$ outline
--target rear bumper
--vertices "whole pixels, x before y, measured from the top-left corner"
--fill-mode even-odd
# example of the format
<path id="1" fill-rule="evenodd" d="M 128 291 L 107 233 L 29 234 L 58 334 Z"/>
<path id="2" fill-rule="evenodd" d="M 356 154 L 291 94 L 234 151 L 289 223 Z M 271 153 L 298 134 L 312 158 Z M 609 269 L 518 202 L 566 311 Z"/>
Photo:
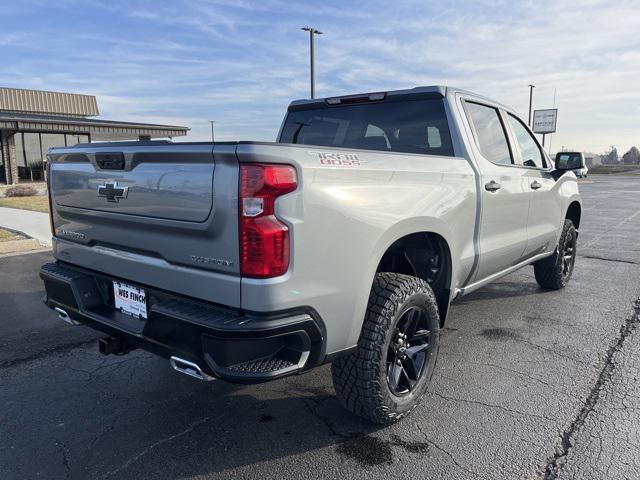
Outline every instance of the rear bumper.
<path id="1" fill-rule="evenodd" d="M 142 348 L 167 358 L 176 356 L 197 364 L 207 375 L 237 383 L 252 383 L 265 381 L 307 370 L 321 363 L 324 357 L 324 325 L 316 313 L 308 308 L 266 315 L 248 312 L 203 302 L 142 285 L 147 294 L 147 320 L 135 318 L 114 308 L 112 282 L 116 280 L 130 281 L 105 275 L 60 262 L 44 264 L 39 272 L 46 289 L 45 303 L 51 308 L 63 310 L 70 319 L 124 340 L 132 348 Z"/>

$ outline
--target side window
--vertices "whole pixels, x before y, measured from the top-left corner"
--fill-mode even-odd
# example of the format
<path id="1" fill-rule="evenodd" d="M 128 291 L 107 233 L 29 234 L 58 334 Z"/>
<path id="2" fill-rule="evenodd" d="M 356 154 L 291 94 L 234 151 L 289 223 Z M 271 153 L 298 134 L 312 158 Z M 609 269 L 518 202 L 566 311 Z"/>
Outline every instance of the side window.
<path id="1" fill-rule="evenodd" d="M 430 148 L 442 148 L 442 140 L 440 135 L 440 131 L 437 127 L 433 126 L 427 126 L 427 143 Z"/>
<path id="2" fill-rule="evenodd" d="M 476 133 L 476 142 L 483 156 L 490 161 L 497 164 L 513 164 L 505 131 L 497 109 L 480 104 L 469 102 L 465 102 L 464 106 L 470 121 L 472 123 Z"/>
<path id="3" fill-rule="evenodd" d="M 388 139 L 384 131 L 379 127 L 375 125 L 368 124 L 365 133 L 364 138 L 360 140 L 361 147 L 369 149 L 378 150 L 388 150 L 390 146 Z"/>
<path id="4" fill-rule="evenodd" d="M 529 167 L 546 168 L 544 158 L 536 141 L 525 127 L 520 120 L 508 113 L 508 121 L 515 135 L 521 153 L 523 165 Z"/>

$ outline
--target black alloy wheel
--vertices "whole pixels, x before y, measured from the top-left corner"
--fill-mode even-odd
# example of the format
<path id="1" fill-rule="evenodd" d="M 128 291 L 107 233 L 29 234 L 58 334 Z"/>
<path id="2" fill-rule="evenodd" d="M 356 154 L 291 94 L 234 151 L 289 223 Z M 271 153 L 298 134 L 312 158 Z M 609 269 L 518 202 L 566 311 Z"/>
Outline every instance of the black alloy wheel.
<path id="1" fill-rule="evenodd" d="M 427 326 L 427 313 L 421 306 L 410 306 L 399 318 L 393 338 L 390 343 L 387 354 L 387 378 L 389 389 L 394 395 L 401 396 L 410 393 L 419 381 L 425 370 L 425 365 L 429 354 L 431 333 Z"/>
<path id="2" fill-rule="evenodd" d="M 562 254 L 562 274 L 564 278 L 570 277 L 573 271 L 576 255 L 576 237 L 575 230 L 571 230 L 568 234 L 562 249 L 561 256 Z"/>

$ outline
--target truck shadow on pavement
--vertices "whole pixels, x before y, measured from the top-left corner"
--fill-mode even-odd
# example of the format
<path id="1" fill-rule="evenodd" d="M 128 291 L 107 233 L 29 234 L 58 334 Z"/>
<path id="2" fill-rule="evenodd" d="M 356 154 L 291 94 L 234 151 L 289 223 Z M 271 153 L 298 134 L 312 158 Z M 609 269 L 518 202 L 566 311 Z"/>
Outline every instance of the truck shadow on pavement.
<path id="1" fill-rule="evenodd" d="M 500 280 L 499 283 L 492 283 L 485 286 L 480 289 L 465 296 L 460 299 L 455 301 L 455 305 L 464 305 L 484 300 L 495 300 L 544 294 L 549 292 L 540 288 L 534 280 L 530 281 L 510 281 Z"/>

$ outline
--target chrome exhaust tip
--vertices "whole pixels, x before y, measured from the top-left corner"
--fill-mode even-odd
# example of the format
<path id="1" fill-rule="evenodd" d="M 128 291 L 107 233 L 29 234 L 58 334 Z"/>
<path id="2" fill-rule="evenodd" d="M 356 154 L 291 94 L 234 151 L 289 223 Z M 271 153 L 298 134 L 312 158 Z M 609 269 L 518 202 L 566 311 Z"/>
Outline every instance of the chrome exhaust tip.
<path id="1" fill-rule="evenodd" d="M 75 326 L 80 325 L 81 323 L 71 318 L 66 311 L 60 308 L 56 307 L 53 307 L 54 311 L 58 314 L 58 318 L 65 322 L 66 323 Z"/>
<path id="2" fill-rule="evenodd" d="M 209 375 L 202 371 L 198 365 L 194 363 L 175 356 L 170 356 L 170 364 L 173 369 L 178 372 L 184 374 L 202 381 L 210 381 L 215 380 L 215 377 Z"/>

